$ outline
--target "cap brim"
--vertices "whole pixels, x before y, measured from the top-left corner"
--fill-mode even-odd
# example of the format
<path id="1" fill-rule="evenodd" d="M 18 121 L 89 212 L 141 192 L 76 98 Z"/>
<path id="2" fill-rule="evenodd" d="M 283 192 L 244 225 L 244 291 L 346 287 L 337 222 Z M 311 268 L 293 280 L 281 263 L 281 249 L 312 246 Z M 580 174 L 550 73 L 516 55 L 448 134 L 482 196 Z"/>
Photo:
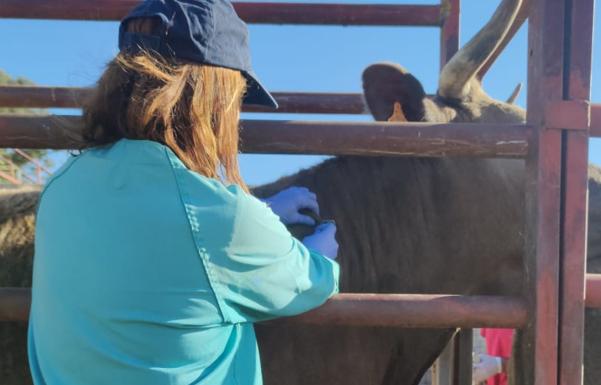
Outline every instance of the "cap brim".
<path id="1" fill-rule="evenodd" d="M 247 80 L 247 90 L 245 95 L 243 99 L 243 104 L 248 105 L 258 105 L 270 107 L 276 109 L 278 108 L 278 104 L 275 99 L 265 88 L 260 82 L 255 74 L 247 72 L 243 72 L 243 73 Z"/>

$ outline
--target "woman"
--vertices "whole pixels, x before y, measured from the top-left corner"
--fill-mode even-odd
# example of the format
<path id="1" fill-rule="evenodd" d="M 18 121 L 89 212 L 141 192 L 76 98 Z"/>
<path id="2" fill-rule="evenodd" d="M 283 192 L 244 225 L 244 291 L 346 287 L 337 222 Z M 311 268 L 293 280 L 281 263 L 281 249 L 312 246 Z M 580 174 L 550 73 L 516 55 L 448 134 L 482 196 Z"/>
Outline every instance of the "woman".
<path id="1" fill-rule="evenodd" d="M 227 1 L 151 0 L 141 3 L 121 22 L 119 55 L 109 65 L 84 112 L 85 136 L 92 148 L 70 159 L 50 180 L 43 191 L 37 219 L 32 304 L 29 333 L 29 358 L 35 384 L 85 385 L 106 384 L 258 384 L 262 382 L 257 346 L 252 323 L 277 317 L 297 314 L 318 306 L 337 291 L 338 271 L 334 225 L 321 226 L 301 243 L 292 237 L 282 223 L 313 222 L 297 212 L 303 207 L 318 211 L 315 195 L 304 189 L 288 190 L 267 200 L 274 212 L 264 203 L 251 196 L 239 174 L 237 161 L 238 125 L 241 102 L 275 105 L 272 97 L 264 90 L 250 69 L 246 28 Z"/>

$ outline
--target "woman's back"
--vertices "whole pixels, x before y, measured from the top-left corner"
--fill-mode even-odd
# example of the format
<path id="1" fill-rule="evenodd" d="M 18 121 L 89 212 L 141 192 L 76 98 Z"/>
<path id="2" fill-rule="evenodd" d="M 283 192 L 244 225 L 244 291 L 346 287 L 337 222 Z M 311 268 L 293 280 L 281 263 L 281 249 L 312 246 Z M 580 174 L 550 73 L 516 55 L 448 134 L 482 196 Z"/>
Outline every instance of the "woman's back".
<path id="1" fill-rule="evenodd" d="M 242 208 L 256 200 L 235 187 L 226 187 L 218 181 L 189 172 L 167 147 L 155 142 L 123 139 L 112 145 L 89 150 L 70 160 L 48 184 L 42 196 L 37 219 L 32 312 L 29 331 L 30 359 L 36 384 L 105 384 L 109 383 L 146 384 L 237 383 L 236 371 L 242 372 L 240 383 L 260 383 L 260 368 L 252 322 L 280 315 L 294 314 L 323 302 L 336 289 L 331 262 L 320 256 L 310 256 L 328 268 L 324 275 L 307 277 L 310 281 L 318 279 L 322 290 L 312 291 L 299 304 L 297 296 L 311 287 L 307 283 L 281 289 L 279 300 L 277 290 L 269 293 L 261 285 L 272 286 L 265 277 L 272 268 L 289 281 L 288 273 L 281 270 L 282 257 L 296 263 L 288 251 L 300 245 L 286 235 L 282 235 L 284 255 L 270 244 L 275 259 L 248 263 L 235 257 L 244 258 L 245 249 L 252 246 L 240 221 L 245 217 Z M 256 227 L 257 243 L 271 242 L 267 231 L 266 239 Z M 276 219 L 273 230 L 279 232 L 283 226 Z M 274 215 L 265 207 L 265 215 Z"/>

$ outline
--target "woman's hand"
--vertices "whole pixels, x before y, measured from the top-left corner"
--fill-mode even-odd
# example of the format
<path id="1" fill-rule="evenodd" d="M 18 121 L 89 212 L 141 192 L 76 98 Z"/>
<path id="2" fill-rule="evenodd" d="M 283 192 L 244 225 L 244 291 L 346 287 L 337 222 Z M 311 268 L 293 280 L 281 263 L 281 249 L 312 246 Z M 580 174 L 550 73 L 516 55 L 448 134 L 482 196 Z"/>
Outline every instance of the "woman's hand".
<path id="1" fill-rule="evenodd" d="M 327 222 L 318 226 L 313 234 L 306 237 L 302 241 L 305 246 L 310 249 L 316 251 L 330 259 L 336 260 L 339 246 L 335 238 L 336 230 L 336 225 L 332 222 Z"/>
<path id="2" fill-rule="evenodd" d="M 308 209 L 319 215 L 319 208 L 316 195 L 308 189 L 304 187 L 292 187 L 283 190 L 271 197 L 263 200 L 281 220 L 285 225 L 302 224 L 312 226 L 316 224 L 314 219 L 309 216 L 298 213 L 302 209 Z"/>

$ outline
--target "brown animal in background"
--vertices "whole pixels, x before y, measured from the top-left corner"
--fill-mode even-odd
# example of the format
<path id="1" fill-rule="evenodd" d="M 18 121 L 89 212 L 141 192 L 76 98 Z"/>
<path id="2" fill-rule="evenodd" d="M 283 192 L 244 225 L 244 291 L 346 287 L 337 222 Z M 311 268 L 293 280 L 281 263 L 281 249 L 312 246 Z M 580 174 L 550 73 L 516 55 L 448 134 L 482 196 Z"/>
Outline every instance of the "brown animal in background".
<path id="1" fill-rule="evenodd" d="M 22 189 L 18 190 L 0 190 L 0 287 L 31 287 L 31 279 L 33 258 L 35 210 L 37 205 L 39 190 L 33 189 Z M 0 385 L 26 385 L 31 383 L 27 358 L 27 324 L 14 322 L 0 322 Z"/>
<path id="2" fill-rule="evenodd" d="M 304 185 L 317 193 L 324 215 L 338 222 L 342 269 L 341 288 L 345 292 L 408 293 L 434 293 L 523 295 L 524 263 L 525 162 L 514 160 L 381 158 L 340 157 L 256 191 L 263 196 L 292 185 Z M 257 326 L 267 385 L 285 381 L 289 384 L 315 383 L 322 384 L 416 384 L 450 338 L 452 330 L 418 330 L 329 327 L 268 328 Z M 525 121 L 525 110 L 511 103 L 494 100 L 483 91 L 477 75 L 509 29 L 520 6 L 520 1 L 504 0 L 488 23 L 442 70 L 437 95 L 427 96 L 418 80 L 401 66 L 386 63 L 370 66 L 363 74 L 364 94 L 369 108 L 376 120 L 391 121 L 519 123 Z M 601 334 L 595 325 L 601 325 L 601 312 L 587 311 L 587 319 L 585 385 L 597 383 L 600 367 L 593 360 L 601 349 Z M 589 271 L 596 272 L 594 261 L 601 260 L 601 214 L 592 202 L 590 210 Z M 601 201 L 599 169 L 591 168 L 591 202 Z M 522 379 L 527 371 L 519 361 L 515 363 L 516 378 Z"/>

